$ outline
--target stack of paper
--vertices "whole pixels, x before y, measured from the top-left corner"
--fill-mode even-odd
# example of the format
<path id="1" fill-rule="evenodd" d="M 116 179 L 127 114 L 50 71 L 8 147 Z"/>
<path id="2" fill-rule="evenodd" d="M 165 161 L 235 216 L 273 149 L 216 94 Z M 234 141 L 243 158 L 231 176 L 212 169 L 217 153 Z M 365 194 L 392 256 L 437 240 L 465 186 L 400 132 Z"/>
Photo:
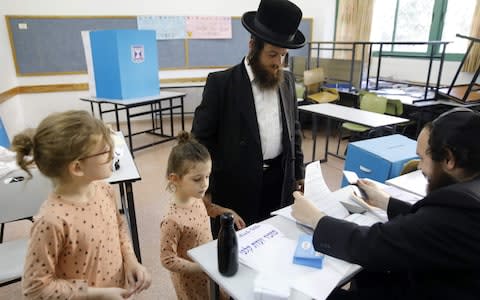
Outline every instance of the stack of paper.
<path id="1" fill-rule="evenodd" d="M 288 299 L 292 288 L 296 289 L 315 299 L 325 299 L 337 285 L 346 274 L 359 267 L 355 265 L 327 256 L 324 257 L 322 269 L 318 269 L 295 264 L 293 262 L 293 258 L 297 243 L 296 241 L 285 237 L 278 229 L 269 224 L 254 224 L 237 232 L 239 251 L 239 262 L 257 271 L 258 275 L 254 282 L 254 287 L 255 299 L 270 299 L 268 300 Z M 307 282 L 315 282 L 314 288 L 304 284 Z M 321 289 L 317 284 L 321 282 Z"/>

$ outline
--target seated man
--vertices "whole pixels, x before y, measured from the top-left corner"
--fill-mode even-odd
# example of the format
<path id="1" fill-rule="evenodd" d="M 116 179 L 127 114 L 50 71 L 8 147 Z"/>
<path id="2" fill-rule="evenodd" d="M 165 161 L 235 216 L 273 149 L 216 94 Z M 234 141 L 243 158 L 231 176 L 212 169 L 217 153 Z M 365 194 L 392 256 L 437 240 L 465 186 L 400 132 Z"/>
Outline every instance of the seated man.
<path id="1" fill-rule="evenodd" d="M 321 252 L 362 266 L 364 270 L 357 275 L 349 291 L 339 290 L 333 292 L 328 299 L 480 299 L 480 140 L 478 136 L 480 129 L 480 114 L 469 109 L 459 108 L 446 112 L 424 127 L 418 138 L 417 153 L 420 158 L 419 167 L 428 180 L 427 196 L 413 205 L 395 199 L 379 189 L 371 181 L 359 180 L 358 186 L 366 192 L 368 197 L 365 201 L 372 205 L 387 210 L 389 222 L 375 224 L 370 227 L 361 226 L 327 216 L 298 192 L 294 193 L 295 201 L 292 214 L 296 219 L 315 228 L 313 242 L 316 250 Z"/>

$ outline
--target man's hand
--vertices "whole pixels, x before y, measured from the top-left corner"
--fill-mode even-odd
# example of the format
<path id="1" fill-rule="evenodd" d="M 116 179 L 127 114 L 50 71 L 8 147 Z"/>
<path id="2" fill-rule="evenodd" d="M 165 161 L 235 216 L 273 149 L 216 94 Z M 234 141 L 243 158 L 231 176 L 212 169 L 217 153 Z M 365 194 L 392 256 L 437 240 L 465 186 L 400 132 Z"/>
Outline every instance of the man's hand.
<path id="1" fill-rule="evenodd" d="M 389 194 L 380 189 L 374 182 L 367 180 L 363 179 L 359 179 L 357 182 L 358 187 L 362 189 L 367 195 L 369 199 L 361 199 L 371 206 L 375 206 L 382 209 L 386 211 L 387 210 L 390 197 Z"/>
<path id="2" fill-rule="evenodd" d="M 293 217 L 301 223 L 309 226 L 314 229 L 321 218 L 326 215 L 320 210 L 309 200 L 304 197 L 302 193 L 297 191 L 293 193 L 295 200 L 292 206 L 292 211 L 291 213 Z"/>

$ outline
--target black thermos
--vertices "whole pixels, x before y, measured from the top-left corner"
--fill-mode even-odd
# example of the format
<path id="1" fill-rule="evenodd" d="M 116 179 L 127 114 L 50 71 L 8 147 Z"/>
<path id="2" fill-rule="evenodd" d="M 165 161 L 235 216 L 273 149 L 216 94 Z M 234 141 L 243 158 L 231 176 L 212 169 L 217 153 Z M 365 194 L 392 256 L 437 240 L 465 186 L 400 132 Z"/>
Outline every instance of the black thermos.
<path id="1" fill-rule="evenodd" d="M 218 268 L 220 273 L 225 276 L 233 276 L 237 272 L 238 268 L 238 248 L 237 239 L 234 227 L 233 216 L 231 213 L 225 213 L 220 216 L 220 230 L 218 235 L 217 248 Z"/>

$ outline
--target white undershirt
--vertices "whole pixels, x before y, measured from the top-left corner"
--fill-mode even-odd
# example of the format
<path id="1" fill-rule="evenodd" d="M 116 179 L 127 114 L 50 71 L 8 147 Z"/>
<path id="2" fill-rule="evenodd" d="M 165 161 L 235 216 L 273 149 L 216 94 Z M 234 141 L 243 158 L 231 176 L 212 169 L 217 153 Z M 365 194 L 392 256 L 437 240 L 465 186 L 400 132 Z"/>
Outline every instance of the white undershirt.
<path id="1" fill-rule="evenodd" d="M 282 153 L 282 125 L 280 107 L 280 100 L 279 93 L 277 88 L 271 89 L 263 89 L 259 87 L 252 70 L 245 57 L 244 63 L 251 83 L 259 129 L 262 151 L 264 161 L 265 160 L 274 158 Z"/>

